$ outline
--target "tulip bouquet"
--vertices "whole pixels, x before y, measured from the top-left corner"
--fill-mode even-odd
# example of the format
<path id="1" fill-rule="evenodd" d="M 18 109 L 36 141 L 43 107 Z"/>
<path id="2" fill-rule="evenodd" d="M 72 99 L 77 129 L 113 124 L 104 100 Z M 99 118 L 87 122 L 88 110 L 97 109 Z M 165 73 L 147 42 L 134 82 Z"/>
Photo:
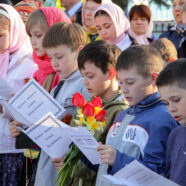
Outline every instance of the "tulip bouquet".
<path id="1" fill-rule="evenodd" d="M 72 102 L 75 107 L 78 107 L 75 122 L 78 126 L 84 126 L 94 135 L 96 131 L 98 131 L 102 130 L 105 125 L 105 120 L 106 112 L 102 107 L 102 102 L 100 98 L 98 97 L 94 97 L 94 99 L 90 102 L 86 102 L 83 97 L 79 92 L 76 92 L 73 97 L 73 98 Z M 67 177 L 71 170 L 71 175 L 69 176 L 73 177 L 78 161 L 81 159 L 82 155 L 81 151 L 79 150 L 75 144 L 73 144 L 70 149 L 64 160 L 64 164 L 62 168 L 58 174 L 58 177 L 56 181 L 58 182 L 60 186 L 63 186 Z"/>

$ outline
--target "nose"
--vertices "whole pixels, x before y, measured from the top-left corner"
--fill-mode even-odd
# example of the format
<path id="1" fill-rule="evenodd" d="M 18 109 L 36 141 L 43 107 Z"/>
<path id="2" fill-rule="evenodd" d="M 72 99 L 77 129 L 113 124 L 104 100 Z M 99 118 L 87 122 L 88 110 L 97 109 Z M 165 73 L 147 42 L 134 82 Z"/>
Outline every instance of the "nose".
<path id="1" fill-rule="evenodd" d="M 83 83 L 86 87 L 88 84 L 88 80 L 87 82 L 86 78 L 83 78 Z"/>
<path id="2" fill-rule="evenodd" d="M 30 40 L 31 40 L 31 42 L 32 46 L 36 46 L 37 42 L 35 38 L 34 40 L 33 36 Z"/>
<path id="3" fill-rule="evenodd" d="M 129 91 L 127 87 L 123 85 L 121 85 L 122 90 L 123 94 L 125 94 L 129 93 Z"/>
<path id="4" fill-rule="evenodd" d="M 170 102 L 168 108 L 170 112 L 171 113 L 172 113 L 176 111 L 177 110 L 175 105 L 171 103 Z"/>

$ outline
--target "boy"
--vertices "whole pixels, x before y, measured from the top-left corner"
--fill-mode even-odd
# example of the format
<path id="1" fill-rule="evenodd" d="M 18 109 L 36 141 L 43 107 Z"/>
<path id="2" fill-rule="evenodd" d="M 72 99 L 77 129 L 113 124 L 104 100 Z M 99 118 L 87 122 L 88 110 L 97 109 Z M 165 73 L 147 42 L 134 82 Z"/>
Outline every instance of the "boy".
<path id="1" fill-rule="evenodd" d="M 94 137 L 99 141 L 105 143 L 105 139 L 109 129 L 111 125 L 116 117 L 120 112 L 128 107 L 128 105 L 125 101 L 121 93 L 118 89 L 118 82 L 116 78 L 116 73 L 115 66 L 117 59 L 121 52 L 119 48 L 112 44 L 108 42 L 103 40 L 99 40 L 91 43 L 85 46 L 81 51 L 78 57 L 78 66 L 84 78 L 84 84 L 88 90 L 92 97 L 97 96 L 102 99 L 103 108 L 106 109 L 106 125 L 103 132 L 97 132 Z M 65 185 L 75 185 L 80 186 L 78 185 L 89 186 L 95 186 L 96 173 L 90 170 L 80 161 L 79 162 L 72 181 L 69 174 L 67 182 Z M 77 126 L 72 121 L 71 126 Z"/>
<path id="2" fill-rule="evenodd" d="M 107 145 L 100 144 L 97 149 L 100 154 L 101 159 L 104 164 L 100 164 L 96 184 L 98 186 L 110 185 L 102 180 L 102 175 L 107 173 L 113 174 L 132 161 L 136 159 L 152 170 L 159 173 L 163 173 L 165 164 L 165 147 L 168 135 L 172 129 L 174 129 L 177 125 L 176 121 L 170 115 L 165 105 L 161 102 L 160 97 L 155 84 L 156 79 L 163 66 L 161 57 L 155 49 L 149 46 L 133 46 L 122 52 L 117 62 L 116 67 L 118 77 L 124 96 L 129 103 L 130 107 L 119 114 L 109 132 L 107 138 Z"/>
<path id="3" fill-rule="evenodd" d="M 185 172 L 186 174 L 186 116 L 186 63 L 186 59 L 180 59 L 170 64 L 162 71 L 157 79 L 156 84 L 157 85 L 162 99 L 167 106 L 172 116 L 175 120 L 179 122 L 180 126 L 174 129 L 170 134 L 167 142 L 166 157 L 166 167 L 165 176 L 169 178 L 173 181 L 182 186 L 186 186 Z"/>
<path id="4" fill-rule="evenodd" d="M 162 58 L 163 62 L 163 66 L 165 67 L 168 63 L 173 61 L 177 59 L 177 51 L 175 46 L 171 41 L 166 38 L 161 38 L 159 39 L 158 39 L 151 44 L 151 46 L 155 48 L 160 54 Z"/>
<path id="5" fill-rule="evenodd" d="M 70 123 L 70 118 L 72 118 L 76 111 L 76 108 L 73 106 L 72 101 L 73 95 L 77 92 L 81 93 L 85 99 L 89 99 L 90 96 L 87 90 L 83 84 L 83 78 L 78 70 L 78 66 L 77 59 L 79 52 L 87 42 L 87 37 L 80 25 L 76 24 L 65 23 L 60 22 L 55 24 L 50 28 L 46 34 L 43 39 L 43 47 L 46 51 L 51 60 L 52 65 L 54 69 L 58 74 L 61 80 L 61 81 L 58 85 L 51 93 L 58 102 L 64 107 L 66 112 L 63 114 L 62 118 L 65 123 Z M 34 186 L 53 186 L 55 181 L 57 178 L 57 172 L 52 162 L 50 157 L 43 151 L 41 151 L 40 157 L 37 169 L 36 177 Z"/>

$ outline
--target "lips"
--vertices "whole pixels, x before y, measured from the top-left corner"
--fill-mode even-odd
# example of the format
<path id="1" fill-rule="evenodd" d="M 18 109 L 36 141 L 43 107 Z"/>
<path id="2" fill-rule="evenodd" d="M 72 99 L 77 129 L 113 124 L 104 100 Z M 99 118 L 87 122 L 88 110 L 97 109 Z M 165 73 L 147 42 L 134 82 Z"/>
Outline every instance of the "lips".
<path id="1" fill-rule="evenodd" d="M 133 99 L 130 97 L 125 97 L 125 99 L 129 102 Z"/>
<path id="2" fill-rule="evenodd" d="M 181 120 L 181 116 L 175 116 L 173 117 L 176 121 L 180 121 Z"/>

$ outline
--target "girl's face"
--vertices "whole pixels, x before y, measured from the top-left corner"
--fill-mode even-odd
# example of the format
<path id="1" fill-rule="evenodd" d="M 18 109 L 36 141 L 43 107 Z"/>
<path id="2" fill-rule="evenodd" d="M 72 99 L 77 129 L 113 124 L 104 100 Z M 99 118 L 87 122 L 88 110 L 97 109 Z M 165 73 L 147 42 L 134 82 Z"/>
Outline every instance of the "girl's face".
<path id="1" fill-rule="evenodd" d="M 9 30 L 5 29 L 4 27 L 0 25 L 0 53 L 2 53 L 6 51 L 9 47 L 9 36 L 10 38 L 9 34 Z"/>
<path id="2" fill-rule="evenodd" d="M 33 25 L 30 31 L 30 38 L 33 50 L 36 52 L 37 56 L 41 56 L 40 57 L 46 54 L 46 52 L 44 48 L 42 46 L 42 41 L 44 36 L 46 32 L 44 32 L 41 28 L 39 24 L 34 24 L 36 25 Z"/>
<path id="3" fill-rule="evenodd" d="M 84 15 L 85 25 L 88 26 L 94 25 L 93 13 L 94 13 L 96 9 L 101 5 L 95 2 L 90 0 L 90 2 L 89 0 L 83 8 L 84 10 Z"/>
<path id="4" fill-rule="evenodd" d="M 149 23 L 146 17 L 141 17 L 136 14 L 135 13 L 131 21 L 131 27 L 134 33 L 138 35 L 142 35 L 146 33 L 149 25 Z"/>
<path id="5" fill-rule="evenodd" d="M 104 15 L 100 15 L 95 18 L 95 20 L 96 28 L 98 33 L 104 41 L 105 40 L 106 40 L 112 43 L 113 43 L 113 42 L 116 38 L 116 31 L 115 26 L 111 18 L 109 17 L 111 16 Z"/>

